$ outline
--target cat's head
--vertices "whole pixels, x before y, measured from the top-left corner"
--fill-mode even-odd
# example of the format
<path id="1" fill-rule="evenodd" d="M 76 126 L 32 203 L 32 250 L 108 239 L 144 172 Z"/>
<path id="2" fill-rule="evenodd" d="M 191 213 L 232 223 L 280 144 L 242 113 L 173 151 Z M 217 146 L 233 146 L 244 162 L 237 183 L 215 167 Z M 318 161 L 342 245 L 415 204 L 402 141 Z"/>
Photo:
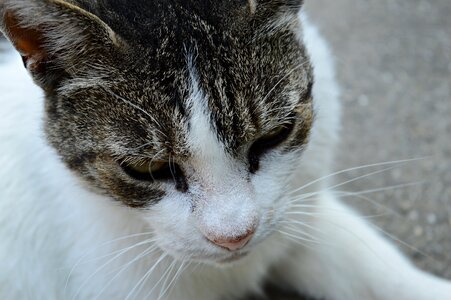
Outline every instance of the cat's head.
<path id="1" fill-rule="evenodd" d="M 300 26 L 297 15 L 301 5 L 301 0 L 168 1 L 164 0 L 126 1 L 0 0 L 1 28 L 22 56 L 26 67 L 46 95 L 45 127 L 48 139 L 67 166 L 94 190 L 122 203 L 125 209 L 136 209 L 154 231 L 160 247 L 175 257 L 213 262 L 227 261 L 233 256 L 250 251 L 274 231 L 284 211 L 284 192 L 308 139 L 313 117 L 311 91 L 313 82 L 311 68 L 299 34 Z"/>

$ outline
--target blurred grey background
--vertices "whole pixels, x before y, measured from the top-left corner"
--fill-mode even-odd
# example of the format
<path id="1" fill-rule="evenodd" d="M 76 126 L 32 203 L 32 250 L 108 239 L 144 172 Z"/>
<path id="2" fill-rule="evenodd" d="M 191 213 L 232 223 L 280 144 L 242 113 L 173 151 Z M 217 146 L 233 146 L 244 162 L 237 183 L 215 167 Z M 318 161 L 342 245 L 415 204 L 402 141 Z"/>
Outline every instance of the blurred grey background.
<path id="1" fill-rule="evenodd" d="M 418 161 L 401 164 L 394 169 L 359 180 L 339 188 L 352 191 L 361 191 L 420 181 L 425 183 L 402 188 L 367 194 L 377 205 L 362 199 L 346 198 L 346 202 L 356 207 L 365 215 L 383 215 L 370 219 L 384 230 L 401 240 L 398 244 L 423 269 L 451 279 L 451 0 L 306 0 L 306 9 L 313 22 L 317 24 L 328 41 L 336 57 L 338 78 L 342 88 L 343 118 L 342 141 L 336 164 L 336 170 L 372 163 L 424 157 L 428 158 Z M 375 168 L 344 174 L 336 183 L 342 182 L 369 172 Z"/>

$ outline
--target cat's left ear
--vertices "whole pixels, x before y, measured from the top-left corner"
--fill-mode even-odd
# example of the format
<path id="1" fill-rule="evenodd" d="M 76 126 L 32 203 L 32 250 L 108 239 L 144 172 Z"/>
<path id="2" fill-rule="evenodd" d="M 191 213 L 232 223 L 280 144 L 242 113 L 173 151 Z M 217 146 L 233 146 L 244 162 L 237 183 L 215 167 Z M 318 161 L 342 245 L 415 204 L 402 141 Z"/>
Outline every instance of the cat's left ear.
<path id="1" fill-rule="evenodd" d="M 70 3 L 60 0 L 0 0 L 0 29 L 16 48 L 23 58 L 25 66 L 39 85 L 46 90 L 50 89 L 63 79 L 69 77 L 74 77 L 85 68 L 94 63 L 99 63 L 106 58 L 106 53 L 113 51 L 122 44 L 120 39 L 107 24 L 94 15 Z"/>

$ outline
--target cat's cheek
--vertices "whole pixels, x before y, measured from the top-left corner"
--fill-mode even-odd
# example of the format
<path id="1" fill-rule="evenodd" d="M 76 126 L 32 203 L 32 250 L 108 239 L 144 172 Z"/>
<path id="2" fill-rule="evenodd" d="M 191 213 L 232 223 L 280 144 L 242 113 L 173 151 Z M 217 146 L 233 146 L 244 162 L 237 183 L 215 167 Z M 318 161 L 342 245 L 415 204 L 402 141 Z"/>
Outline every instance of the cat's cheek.
<path id="1" fill-rule="evenodd" d="M 143 212 L 145 220 L 154 233 L 159 247 L 174 257 L 182 257 L 189 249 L 194 242 L 196 246 L 202 243 L 202 238 L 201 233 L 197 232 L 191 218 L 192 206 L 189 197 L 184 194 L 175 192 L 169 192 L 157 203 L 149 207 Z"/>
<path id="2" fill-rule="evenodd" d="M 288 179 L 293 175 L 299 163 L 299 154 L 295 152 L 286 152 L 282 149 L 265 155 L 261 160 L 261 169 L 255 174 L 251 176 L 251 181 L 255 188 L 263 198 L 277 198 L 279 194 L 283 192 L 283 187 Z"/>
<path id="3" fill-rule="evenodd" d="M 283 216 L 286 208 L 287 198 L 286 190 L 288 189 L 288 184 L 296 173 L 300 160 L 299 155 L 295 152 L 287 152 L 279 151 L 278 153 L 274 153 L 269 155 L 262 160 L 262 169 L 252 177 L 252 183 L 257 192 L 256 196 L 259 204 L 262 209 L 262 217 L 263 223 L 262 225 L 263 235 L 267 235 L 274 228 Z"/>

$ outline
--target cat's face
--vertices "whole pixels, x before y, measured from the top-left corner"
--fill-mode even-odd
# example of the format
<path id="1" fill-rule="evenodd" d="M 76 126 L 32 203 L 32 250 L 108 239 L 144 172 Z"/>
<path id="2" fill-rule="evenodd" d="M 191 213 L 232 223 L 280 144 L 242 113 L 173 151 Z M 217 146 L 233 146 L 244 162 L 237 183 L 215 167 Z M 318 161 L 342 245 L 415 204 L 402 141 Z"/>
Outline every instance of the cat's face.
<path id="1" fill-rule="evenodd" d="M 159 246 L 175 257 L 217 263 L 226 262 L 250 251 L 273 232 L 284 212 L 286 187 L 307 142 L 313 116 L 311 97 L 312 77 L 308 59 L 296 33 L 299 28 L 297 17 L 299 1 L 241 1 L 215 2 L 168 4 L 164 1 L 130 1 L 119 4 L 98 6 L 95 1 L 77 6 L 56 0 L 12 1 L 7 1 L 0 9 L 3 15 L 2 28 L 21 53 L 28 69 L 46 92 L 46 130 L 49 140 L 68 167 L 95 191 L 136 210 L 154 232 Z"/>

